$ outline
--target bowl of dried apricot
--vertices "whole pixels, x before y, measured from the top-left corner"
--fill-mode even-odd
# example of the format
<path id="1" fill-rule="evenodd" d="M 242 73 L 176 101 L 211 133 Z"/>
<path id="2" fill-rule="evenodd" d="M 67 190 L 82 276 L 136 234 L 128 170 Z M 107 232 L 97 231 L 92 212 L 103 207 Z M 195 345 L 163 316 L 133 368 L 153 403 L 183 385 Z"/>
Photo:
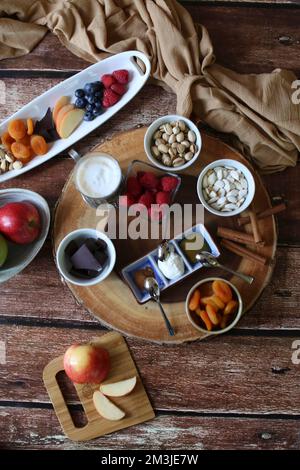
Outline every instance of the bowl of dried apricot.
<path id="1" fill-rule="evenodd" d="M 236 325 L 242 315 L 243 305 L 241 296 L 237 288 L 229 281 L 219 278 L 207 278 L 194 285 L 187 295 L 186 304 L 186 313 L 190 321 L 196 329 L 204 333 L 215 334 L 219 334 L 227 332 Z"/>

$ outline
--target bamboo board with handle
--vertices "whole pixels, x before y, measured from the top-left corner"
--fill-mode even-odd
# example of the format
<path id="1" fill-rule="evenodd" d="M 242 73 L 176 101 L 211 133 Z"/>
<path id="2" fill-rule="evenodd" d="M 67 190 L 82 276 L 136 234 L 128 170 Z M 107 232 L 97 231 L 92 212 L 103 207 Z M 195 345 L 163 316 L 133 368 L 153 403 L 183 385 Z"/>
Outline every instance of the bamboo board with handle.
<path id="1" fill-rule="evenodd" d="M 152 419 L 155 415 L 139 375 L 124 338 L 119 333 L 111 332 L 100 337 L 94 338 L 91 341 L 98 344 L 107 349 L 110 355 L 111 363 L 111 369 L 105 383 L 111 383 L 126 379 L 135 376 L 137 377 L 137 383 L 133 391 L 127 396 L 109 399 L 112 401 L 126 413 L 125 417 L 118 421 L 110 421 L 101 417 L 96 410 L 92 399 L 94 390 L 99 390 L 99 385 L 83 384 L 74 384 L 76 390 L 80 401 L 83 407 L 87 420 L 87 424 L 83 427 L 76 427 L 69 412 L 65 399 L 59 386 L 56 378 L 58 373 L 64 370 L 63 363 L 63 355 L 51 361 L 45 368 L 43 372 L 43 380 L 56 414 L 63 430 L 67 437 L 75 441 L 83 441 L 91 439 L 126 428 L 139 423 Z"/>
<path id="2" fill-rule="evenodd" d="M 219 270 L 208 268 L 202 268 L 182 282 L 164 291 L 162 297 L 165 309 L 175 331 L 174 338 L 169 335 L 157 306 L 152 300 L 141 306 L 136 301 L 129 287 L 124 283 L 119 274 L 121 267 L 151 251 L 159 242 L 151 240 L 114 240 L 117 253 L 116 270 L 103 282 L 93 287 L 81 287 L 66 283 L 79 304 L 84 307 L 107 327 L 116 329 L 124 334 L 160 343 L 179 343 L 206 338 L 209 334 L 201 333 L 192 326 L 185 313 L 185 299 L 190 288 L 198 281 L 206 277 L 216 276 L 228 279 L 238 288 L 243 299 L 244 312 L 250 309 L 267 285 L 273 271 L 277 237 L 275 218 L 271 216 L 258 222 L 265 244 L 253 249 L 270 261 L 265 265 L 245 259 L 221 249 L 216 235 L 218 225 L 240 230 L 236 217 L 217 217 L 205 211 L 205 226 L 222 251 L 220 261 L 232 268 L 255 277 L 255 282 L 250 286 L 236 277 Z M 180 175 L 182 179 L 181 187 L 176 196 L 176 201 L 195 204 L 199 203 L 196 190 L 197 177 L 204 166 L 217 159 L 230 158 L 244 163 L 252 172 L 256 185 L 256 191 L 252 206 L 257 213 L 271 207 L 270 198 L 259 175 L 242 155 L 221 141 L 202 132 L 202 149 L 197 162 Z M 104 229 L 106 222 L 100 219 L 95 210 L 87 206 L 76 189 L 71 174 L 56 206 L 53 230 L 53 244 L 55 253 L 61 240 L 72 230 L 87 227 Z M 95 147 L 90 153 L 105 152 L 115 157 L 119 162 L 124 174 L 132 161 L 136 159 L 147 162 L 143 142 L 146 129 L 140 128 L 119 134 L 102 144 Z M 249 231 L 249 225 L 244 230 Z"/>

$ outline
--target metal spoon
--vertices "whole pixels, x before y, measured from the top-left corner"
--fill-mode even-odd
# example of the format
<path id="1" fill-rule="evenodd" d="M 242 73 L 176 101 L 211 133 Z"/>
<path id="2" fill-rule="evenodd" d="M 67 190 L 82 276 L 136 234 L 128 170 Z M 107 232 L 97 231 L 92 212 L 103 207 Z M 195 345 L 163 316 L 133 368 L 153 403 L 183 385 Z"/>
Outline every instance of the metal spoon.
<path id="1" fill-rule="evenodd" d="M 167 240 L 163 240 L 161 244 L 159 245 L 158 250 L 158 259 L 161 261 L 165 261 L 170 253 L 170 246 L 168 241 Z"/>
<path id="2" fill-rule="evenodd" d="M 169 332 L 170 336 L 174 336 L 175 334 L 174 330 L 169 321 L 160 301 L 160 289 L 158 283 L 154 277 L 147 277 L 144 282 L 144 286 L 145 288 L 149 293 L 152 299 L 155 300 L 159 307 L 164 320 Z"/>
<path id="3" fill-rule="evenodd" d="M 242 273 L 237 271 L 235 271 L 230 268 L 219 263 L 217 259 L 211 253 L 207 252 L 200 252 L 202 253 L 197 253 L 195 257 L 197 261 L 201 262 L 203 266 L 208 267 L 218 267 L 223 269 L 226 271 L 239 277 L 246 282 L 250 284 L 254 281 L 254 277 Z"/>

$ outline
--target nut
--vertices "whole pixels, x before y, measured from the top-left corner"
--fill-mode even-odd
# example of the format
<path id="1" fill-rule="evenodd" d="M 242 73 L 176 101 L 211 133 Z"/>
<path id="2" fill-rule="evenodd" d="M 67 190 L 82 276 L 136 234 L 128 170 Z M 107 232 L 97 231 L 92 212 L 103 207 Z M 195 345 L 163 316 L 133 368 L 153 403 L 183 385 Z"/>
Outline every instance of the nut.
<path id="1" fill-rule="evenodd" d="M 171 166 L 171 159 L 169 155 L 163 154 L 162 159 L 162 163 L 166 166 Z"/>
<path id="2" fill-rule="evenodd" d="M 183 165 L 185 162 L 186 161 L 182 158 L 177 158 L 173 160 L 172 165 L 175 167 Z"/>
<path id="3" fill-rule="evenodd" d="M 196 134 L 191 130 L 189 130 L 188 133 L 188 140 L 192 143 L 194 143 L 196 140 Z"/>
<path id="4" fill-rule="evenodd" d="M 23 167 L 23 163 L 20 161 L 14 161 L 16 162 L 12 163 L 13 169 L 16 170 L 21 169 Z"/>

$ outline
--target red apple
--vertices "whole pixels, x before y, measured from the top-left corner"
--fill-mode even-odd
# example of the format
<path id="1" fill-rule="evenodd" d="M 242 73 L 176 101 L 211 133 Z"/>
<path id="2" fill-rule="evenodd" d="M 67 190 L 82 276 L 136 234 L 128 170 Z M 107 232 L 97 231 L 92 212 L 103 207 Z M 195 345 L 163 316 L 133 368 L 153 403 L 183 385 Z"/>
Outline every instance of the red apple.
<path id="1" fill-rule="evenodd" d="M 107 376 L 110 369 L 110 360 L 108 351 L 100 346 L 95 345 L 97 344 L 83 343 L 85 344 L 74 344 L 68 348 L 64 356 L 64 369 L 69 378 L 74 382 L 79 384 L 88 383 L 98 384 L 102 382 Z"/>
<path id="2" fill-rule="evenodd" d="M 23 201 L 21 202 L 15 202 L 6 204 L 0 208 L 0 232 L 6 236 L 10 240 L 18 244 L 27 244 L 36 240 L 40 233 L 41 227 L 41 222 L 39 213 L 36 207 L 32 203 Z"/>

